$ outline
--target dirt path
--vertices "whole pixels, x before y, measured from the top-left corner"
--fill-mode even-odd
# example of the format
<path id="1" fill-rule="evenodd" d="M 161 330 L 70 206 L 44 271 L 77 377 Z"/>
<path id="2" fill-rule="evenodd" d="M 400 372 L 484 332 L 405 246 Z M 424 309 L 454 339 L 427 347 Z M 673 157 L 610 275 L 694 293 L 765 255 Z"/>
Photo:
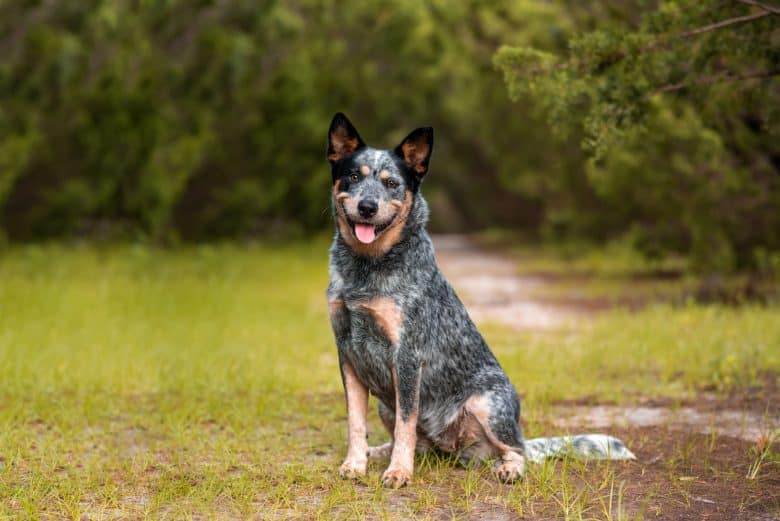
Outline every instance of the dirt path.
<path id="1" fill-rule="evenodd" d="M 517 261 L 507 256 L 481 249 L 463 235 L 438 235 L 433 238 L 440 267 L 458 292 L 476 323 L 494 321 L 521 331 L 549 331 L 563 328 L 576 329 L 585 325 L 592 314 L 587 309 L 559 306 L 533 299 L 530 295 L 549 282 L 543 278 L 524 275 L 519 272 Z M 758 437 L 776 427 L 777 419 L 757 410 L 740 409 L 738 404 L 727 407 L 712 407 L 711 400 L 702 398 L 701 402 L 682 407 L 646 406 L 623 407 L 614 405 L 561 405 L 554 408 L 551 422 L 557 427 L 565 429 L 607 429 L 611 427 L 652 427 L 661 426 L 676 431 L 707 434 L 714 430 L 717 434 L 754 442 Z"/>
<path id="2" fill-rule="evenodd" d="M 675 431 L 708 435 L 713 434 L 735 438 L 754 443 L 778 427 L 777 418 L 754 411 L 731 408 L 711 408 L 706 411 L 708 403 L 695 403 L 679 407 L 647 406 L 641 405 L 633 407 L 610 405 L 578 406 L 558 406 L 554 408 L 550 422 L 561 429 L 574 431 L 585 425 L 594 430 L 603 430 L 615 427 L 627 428 L 662 426 L 671 431 Z"/>
<path id="3" fill-rule="evenodd" d="M 477 322 L 493 321 L 521 330 L 548 330 L 579 326 L 588 317 L 586 312 L 540 302 L 529 297 L 534 290 L 547 283 L 543 278 L 519 274 L 516 259 L 480 249 L 462 235 L 438 235 L 433 237 L 437 260 L 442 271 L 455 288 L 467 307 L 470 315 Z"/>
<path id="4" fill-rule="evenodd" d="M 626 488 L 625 509 L 635 514 L 644 512 L 657 519 L 780 519 L 776 509 L 780 491 L 777 485 L 777 472 L 771 469 L 759 484 L 742 478 L 748 471 L 745 454 L 751 455 L 757 441 L 780 426 L 775 407 L 762 408 L 740 400 L 728 400 L 703 394 L 681 404 L 653 397 L 632 405 L 563 403 L 554 404 L 541 420 L 549 426 L 549 431 L 561 433 L 606 432 L 623 438 L 638 457 L 637 463 L 625 467 Z M 573 332 L 586 326 L 595 311 L 586 307 L 556 305 L 535 299 L 550 281 L 543 278 L 521 274 L 516 259 L 480 248 L 463 236 L 455 235 L 434 236 L 437 259 L 442 270 L 456 289 L 476 323 L 496 322 L 523 332 L 548 332 L 563 329 Z"/>

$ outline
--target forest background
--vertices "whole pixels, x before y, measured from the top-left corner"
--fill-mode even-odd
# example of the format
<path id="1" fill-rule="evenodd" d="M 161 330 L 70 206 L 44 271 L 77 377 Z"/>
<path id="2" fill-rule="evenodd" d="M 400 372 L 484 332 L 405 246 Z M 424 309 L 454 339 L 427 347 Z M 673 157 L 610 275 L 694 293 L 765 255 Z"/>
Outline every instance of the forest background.
<path id="1" fill-rule="evenodd" d="M 665 1 L 347 1 L 136 1 L 94 0 L 79 2 L 25 1 L 0 2 L 0 244 L 61 238 L 126 239 L 168 244 L 254 237 L 297 238 L 331 228 L 328 169 L 324 153 L 327 124 L 335 111 L 345 111 L 371 145 L 390 148 L 415 126 L 431 125 L 437 130 L 432 173 L 423 190 L 433 206 L 432 230 L 450 232 L 505 228 L 531 240 L 583 243 L 625 242 L 652 259 L 682 255 L 697 272 L 776 271 L 780 265 L 780 17 L 780 7 L 751 0 Z"/>

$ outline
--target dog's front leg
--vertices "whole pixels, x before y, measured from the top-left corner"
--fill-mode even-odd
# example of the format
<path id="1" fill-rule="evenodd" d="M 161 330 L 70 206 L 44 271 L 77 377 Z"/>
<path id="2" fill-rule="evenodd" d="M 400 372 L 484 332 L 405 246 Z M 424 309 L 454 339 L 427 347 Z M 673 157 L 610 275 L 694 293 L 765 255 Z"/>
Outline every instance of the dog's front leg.
<path id="1" fill-rule="evenodd" d="M 392 375 L 395 392 L 395 410 L 394 441 L 390 464 L 382 478 L 384 485 L 393 488 L 398 488 L 411 482 L 414 468 L 414 457 L 417 438 L 417 420 L 418 416 L 421 369 L 418 357 L 410 350 L 400 348 L 396 350 Z"/>
<path id="2" fill-rule="evenodd" d="M 338 350 L 342 380 L 344 387 L 348 418 L 348 454 L 340 468 L 340 476 L 347 478 L 354 478 L 366 474 L 368 449 L 366 437 L 366 424 L 368 393 L 366 386 L 359 380 L 352 366 L 343 356 L 344 350 L 350 341 L 350 328 L 349 311 L 331 283 L 328 292 L 328 302 L 329 314 Z"/>
<path id="3" fill-rule="evenodd" d="M 368 453 L 366 420 L 367 416 L 368 394 L 367 388 L 358 378 L 351 364 L 345 361 L 342 365 L 342 373 L 347 406 L 348 422 L 348 454 L 340 469 L 340 475 L 345 478 L 354 478 L 366 474 Z"/>

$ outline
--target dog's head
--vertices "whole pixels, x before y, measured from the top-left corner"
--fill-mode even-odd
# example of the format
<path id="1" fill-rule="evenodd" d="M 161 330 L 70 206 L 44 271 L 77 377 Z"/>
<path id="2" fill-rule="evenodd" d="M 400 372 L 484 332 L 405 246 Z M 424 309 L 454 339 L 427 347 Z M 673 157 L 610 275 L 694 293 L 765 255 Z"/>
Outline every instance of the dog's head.
<path id="1" fill-rule="evenodd" d="M 433 144 L 433 129 L 429 127 L 419 128 L 411 132 L 394 150 L 379 150 L 366 146 L 354 127 L 342 113 L 337 113 L 331 123 L 329 133 L 328 158 L 332 168 L 333 188 L 333 201 L 338 230 L 347 245 L 360 255 L 375 256 L 384 255 L 400 240 L 421 182 L 427 171 Z"/>

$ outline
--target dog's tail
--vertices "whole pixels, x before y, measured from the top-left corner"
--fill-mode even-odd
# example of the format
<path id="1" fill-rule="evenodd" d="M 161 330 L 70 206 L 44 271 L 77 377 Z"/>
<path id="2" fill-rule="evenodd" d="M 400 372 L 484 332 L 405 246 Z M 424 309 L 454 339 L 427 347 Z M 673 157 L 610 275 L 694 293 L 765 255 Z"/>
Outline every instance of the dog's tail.
<path id="1" fill-rule="evenodd" d="M 570 457 L 581 459 L 608 460 L 631 460 L 636 459 L 635 455 L 630 451 L 622 441 L 614 437 L 603 434 L 583 434 L 558 437 L 526 439 L 524 443 L 526 460 L 533 462 L 540 462 L 547 458 Z"/>

